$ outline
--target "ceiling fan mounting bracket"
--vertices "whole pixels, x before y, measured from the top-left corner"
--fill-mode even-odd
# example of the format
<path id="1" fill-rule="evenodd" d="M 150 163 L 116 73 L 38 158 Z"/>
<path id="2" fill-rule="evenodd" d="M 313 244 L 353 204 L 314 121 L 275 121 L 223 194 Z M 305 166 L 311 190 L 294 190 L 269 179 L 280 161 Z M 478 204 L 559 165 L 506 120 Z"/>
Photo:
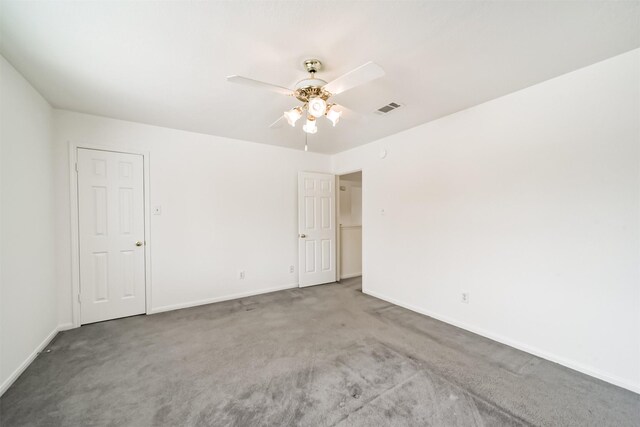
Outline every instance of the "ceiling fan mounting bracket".
<path id="1" fill-rule="evenodd" d="M 322 68 L 322 62 L 316 59 L 308 59 L 303 62 L 306 71 L 313 74 L 321 70 Z"/>

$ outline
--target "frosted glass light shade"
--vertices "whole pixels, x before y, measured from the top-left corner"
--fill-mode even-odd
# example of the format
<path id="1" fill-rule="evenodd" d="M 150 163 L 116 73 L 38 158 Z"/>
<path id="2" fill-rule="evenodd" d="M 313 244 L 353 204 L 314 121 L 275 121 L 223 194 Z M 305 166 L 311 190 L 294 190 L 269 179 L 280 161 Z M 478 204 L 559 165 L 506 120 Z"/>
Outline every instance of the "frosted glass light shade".
<path id="1" fill-rule="evenodd" d="M 342 114 L 342 111 L 337 111 L 332 107 L 326 114 L 327 119 L 331 121 L 334 127 L 335 127 L 339 120 Z"/>
<path id="2" fill-rule="evenodd" d="M 310 114 L 317 118 L 325 114 L 326 110 L 326 102 L 321 98 L 314 98 L 309 101 L 308 105 L 308 109 Z"/>
<path id="3" fill-rule="evenodd" d="M 303 126 L 303 130 L 308 133 L 313 134 L 317 133 L 317 128 L 315 119 L 312 120 L 310 116 L 307 120 L 306 124 Z"/>
<path id="4" fill-rule="evenodd" d="M 299 120 L 302 114 L 301 111 L 299 107 L 297 107 L 283 113 L 289 125 L 290 125 L 294 128 L 298 118 Z"/>

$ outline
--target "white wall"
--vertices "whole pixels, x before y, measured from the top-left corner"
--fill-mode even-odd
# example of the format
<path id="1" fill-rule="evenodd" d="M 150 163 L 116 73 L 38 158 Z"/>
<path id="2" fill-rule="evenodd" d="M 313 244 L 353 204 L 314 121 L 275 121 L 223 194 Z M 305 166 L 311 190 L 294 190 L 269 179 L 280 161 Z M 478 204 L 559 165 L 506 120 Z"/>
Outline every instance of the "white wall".
<path id="1" fill-rule="evenodd" d="M 459 113 L 332 157 L 336 173 L 364 169 L 364 291 L 513 345 L 640 392 L 640 260 L 639 51 L 634 51 Z M 151 205 L 162 205 L 162 215 L 151 218 L 153 309 L 158 311 L 296 285 L 297 275 L 288 273 L 289 264 L 297 267 L 296 178 L 297 170 L 328 171 L 331 159 L 323 155 L 55 110 L 53 148 L 50 140 L 51 112 L 49 105 L 2 59 L 1 69 L 2 111 L 2 168 L 0 326 L 0 379 L 5 386 L 61 326 L 71 323 L 71 285 L 68 141 L 151 151 Z M 470 305 L 459 303 L 462 290 L 470 292 Z M 386 159 L 377 157 L 381 146 L 390 152 Z M 246 269 L 246 280 L 238 280 L 237 271 Z"/>
<path id="2" fill-rule="evenodd" d="M 356 182 L 345 180 L 340 177 L 340 189 L 339 194 L 340 200 L 339 207 L 340 205 L 339 220 L 340 224 L 346 226 L 357 225 L 361 225 L 362 221 L 362 187 L 361 182 Z"/>
<path id="3" fill-rule="evenodd" d="M 1 217 L 0 306 L 0 395 L 4 392 L 43 347 L 57 333 L 57 293 L 55 281 L 54 246 L 53 148 L 51 134 L 52 108 L 5 59 L 0 56 L 0 97 Z"/>
<path id="4" fill-rule="evenodd" d="M 154 312 L 288 287 L 297 286 L 297 172 L 301 170 L 327 172 L 332 165 L 329 156 L 295 150 L 63 111 L 55 110 L 56 130 L 55 135 L 59 168 L 56 192 L 60 218 L 69 218 L 68 142 L 85 143 L 121 149 L 133 148 L 150 151 L 150 193 L 152 206 L 162 206 L 161 216 L 151 216 L 151 305 Z M 59 277 L 61 301 L 61 322 L 71 321 L 70 227 L 67 219 L 58 223 L 58 262 L 66 267 Z M 238 270 L 245 270 L 246 279 L 238 280 Z M 296 273 L 289 273 L 289 265 L 295 265 Z"/>
<path id="5" fill-rule="evenodd" d="M 362 275 L 362 226 L 342 226 L 340 232 L 340 278 L 342 279 L 360 276 Z"/>
<path id="6" fill-rule="evenodd" d="M 635 50 L 478 106 L 340 154 L 333 159 L 337 174 L 363 168 L 364 291 L 542 356 L 622 386 L 640 392 L 640 230 L 640 104 L 640 50 Z M 460 303 L 462 290 L 470 293 L 470 304 Z M 383 147 L 389 152 L 384 160 L 377 155 Z"/>

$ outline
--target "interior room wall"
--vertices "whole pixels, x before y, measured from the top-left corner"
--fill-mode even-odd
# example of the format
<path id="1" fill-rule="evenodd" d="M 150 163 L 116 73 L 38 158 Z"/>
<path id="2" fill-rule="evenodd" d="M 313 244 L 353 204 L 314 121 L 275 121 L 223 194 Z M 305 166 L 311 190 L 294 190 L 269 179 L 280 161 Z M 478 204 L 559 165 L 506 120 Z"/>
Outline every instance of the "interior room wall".
<path id="1" fill-rule="evenodd" d="M 44 346 L 56 335 L 58 323 L 57 315 L 54 249 L 54 190 L 53 185 L 54 165 L 53 146 L 51 134 L 52 110 L 47 101 L 0 55 L 0 157 L 1 161 L 0 268 L 0 395 L 4 392 Z"/>
<path id="2" fill-rule="evenodd" d="M 150 126 L 54 109 L 2 58 L 0 62 L 1 116 L 1 156 L 0 375 L 2 391 L 59 329 L 71 323 L 69 191 L 68 141 L 124 149 L 128 147 L 151 151 L 151 205 L 162 207 L 162 215 L 151 217 L 153 310 L 160 311 L 297 285 L 297 273 L 289 273 L 290 264 L 297 269 L 296 178 L 297 170 L 328 171 L 332 162 L 335 173 L 364 169 L 364 292 L 433 316 L 633 390 L 640 391 L 640 256 L 639 91 L 640 51 L 636 50 L 350 151 L 329 156 Z M 459 302 L 462 291 L 470 295 L 469 305 Z M 246 279 L 238 280 L 238 270 L 246 271 Z"/>
<path id="3" fill-rule="evenodd" d="M 362 186 L 360 182 L 350 181 L 341 177 L 340 180 L 340 207 L 339 220 L 341 225 L 348 226 L 355 225 L 353 226 L 361 225 L 362 219 Z"/>
<path id="4" fill-rule="evenodd" d="M 363 169 L 364 292 L 440 319 L 640 393 L 640 179 L 640 49 L 610 59 L 335 156 L 335 173 Z M 469 304 L 461 301 L 462 292 L 469 294 Z"/>
<path id="5" fill-rule="evenodd" d="M 361 181 L 350 180 L 345 177 L 340 177 L 339 183 L 340 187 L 339 195 L 340 199 L 339 203 L 340 243 L 340 278 L 348 278 L 362 275 L 362 186 Z"/>
<path id="6" fill-rule="evenodd" d="M 329 172 L 331 165 L 330 156 L 266 145 L 58 110 L 54 110 L 56 130 L 55 137 L 58 171 L 56 194 L 60 218 L 66 218 L 57 224 L 57 244 L 58 263 L 66 267 L 60 274 L 60 322 L 71 322 L 71 292 L 69 202 L 69 142 L 96 145 L 119 150 L 134 149 L 150 151 L 150 191 L 151 207 L 161 206 L 161 215 L 151 215 L 151 300 L 152 311 L 156 312 L 298 286 L 297 261 L 297 171 Z M 239 271 L 245 271 L 245 279 L 239 279 Z M 290 265 L 295 267 L 294 273 L 289 272 Z"/>

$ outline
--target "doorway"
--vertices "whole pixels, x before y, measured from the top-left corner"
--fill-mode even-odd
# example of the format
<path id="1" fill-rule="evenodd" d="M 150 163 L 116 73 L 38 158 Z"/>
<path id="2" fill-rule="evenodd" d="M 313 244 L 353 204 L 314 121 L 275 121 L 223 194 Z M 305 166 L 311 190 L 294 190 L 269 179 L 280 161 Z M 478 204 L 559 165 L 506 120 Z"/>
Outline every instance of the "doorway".
<path id="1" fill-rule="evenodd" d="M 78 147 L 76 155 L 77 193 L 77 216 L 78 301 L 80 310 L 79 323 L 85 324 L 145 313 L 146 309 L 145 172 L 144 155 Z"/>
<path id="2" fill-rule="evenodd" d="M 352 285 L 361 290 L 362 284 L 362 171 L 338 176 L 339 207 L 338 211 L 339 279 L 347 285 Z"/>

